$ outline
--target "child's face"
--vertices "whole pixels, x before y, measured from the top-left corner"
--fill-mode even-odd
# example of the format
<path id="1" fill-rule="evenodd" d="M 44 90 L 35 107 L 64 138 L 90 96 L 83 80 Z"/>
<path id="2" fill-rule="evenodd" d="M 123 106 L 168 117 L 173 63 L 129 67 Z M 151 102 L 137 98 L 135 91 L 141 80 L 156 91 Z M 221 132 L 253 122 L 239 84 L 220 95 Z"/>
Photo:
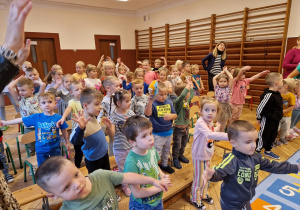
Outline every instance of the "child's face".
<path id="1" fill-rule="evenodd" d="M 112 94 L 119 90 L 120 88 L 120 82 L 119 81 L 116 81 L 112 82 L 112 83 L 107 89 L 108 93 L 109 91 L 111 95 Z"/>
<path id="2" fill-rule="evenodd" d="M 163 102 L 167 99 L 167 95 L 168 93 L 167 88 L 162 88 L 164 89 L 159 89 L 158 92 L 155 97 L 155 100 L 159 102 Z"/>
<path id="3" fill-rule="evenodd" d="M 143 94 L 144 88 L 143 84 L 134 84 L 132 87 L 132 89 L 136 95 L 136 96 L 141 97 Z"/>
<path id="4" fill-rule="evenodd" d="M 201 112 L 202 116 L 205 121 L 209 123 L 215 119 L 217 114 L 217 104 L 215 103 L 207 103 L 202 107 Z"/>
<path id="5" fill-rule="evenodd" d="M 131 94 L 126 94 L 125 93 L 124 98 L 122 102 L 118 102 L 118 107 L 124 110 L 129 110 L 131 105 Z"/>
<path id="6" fill-rule="evenodd" d="M 80 74 L 84 73 L 84 69 L 85 70 L 83 66 L 81 65 L 76 64 L 76 71 L 79 75 Z"/>
<path id="7" fill-rule="evenodd" d="M 160 68 L 161 64 L 160 62 L 155 62 L 154 65 L 155 68 Z"/>
<path id="8" fill-rule="evenodd" d="M 92 79 L 93 79 L 97 78 L 98 74 L 97 70 L 95 69 L 91 70 L 88 74 L 88 77 Z"/>
<path id="9" fill-rule="evenodd" d="M 237 140 L 232 139 L 230 142 L 235 149 L 240 152 L 247 155 L 253 155 L 255 151 L 256 145 L 257 136 L 257 132 L 255 129 L 254 131 L 246 132 L 240 132 Z"/>
<path id="10" fill-rule="evenodd" d="M 38 81 L 39 79 L 39 73 L 35 70 L 34 70 L 30 72 L 25 72 L 27 78 L 33 81 Z"/>
<path id="11" fill-rule="evenodd" d="M 52 97 L 48 97 L 46 98 L 41 98 L 39 103 L 40 107 L 44 113 L 45 112 L 49 113 L 53 112 L 54 109 L 57 103 Z"/>
<path id="12" fill-rule="evenodd" d="M 130 141 L 130 143 L 134 146 L 132 147 L 136 147 L 140 149 L 147 150 L 151 149 L 154 145 L 154 138 L 152 132 L 153 128 L 147 128 L 149 129 L 141 130 L 138 135 L 135 141 Z"/>
<path id="13" fill-rule="evenodd" d="M 86 111 L 87 111 L 89 115 L 97 116 L 99 115 L 102 108 L 101 104 L 101 100 L 97 99 L 94 99 L 91 103 L 87 104 L 85 104 Z"/>
<path id="14" fill-rule="evenodd" d="M 150 70 L 150 64 L 149 63 L 145 61 L 144 63 L 143 61 L 143 69 L 146 73 L 147 72 Z"/>
<path id="15" fill-rule="evenodd" d="M 298 94 L 300 91 L 300 85 L 296 85 L 295 89 L 293 90 L 295 90 L 295 94 Z"/>
<path id="16" fill-rule="evenodd" d="M 199 68 L 195 68 L 197 69 L 194 69 L 194 74 L 197 75 L 198 75 L 200 71 Z"/>
<path id="17" fill-rule="evenodd" d="M 63 76 L 63 71 L 61 70 L 57 70 L 54 77 L 55 80 L 62 80 Z"/>
<path id="18" fill-rule="evenodd" d="M 69 86 L 71 82 L 72 78 L 70 77 L 66 77 L 64 80 L 63 85 L 66 90 L 70 90 Z"/>
<path id="19" fill-rule="evenodd" d="M 138 72 L 136 79 L 140 79 L 144 80 L 144 75 L 141 71 L 139 74 Z"/>
<path id="20" fill-rule="evenodd" d="M 25 63 L 27 64 L 22 65 L 22 70 L 25 72 L 27 68 L 31 68 L 33 66 L 29 63 Z"/>
<path id="21" fill-rule="evenodd" d="M 172 73 L 172 75 L 177 76 L 179 76 L 179 70 L 177 68 L 173 68 Z"/>
<path id="22" fill-rule="evenodd" d="M 184 68 L 184 72 L 187 73 L 191 74 L 190 73 L 191 69 L 190 64 L 186 64 Z"/>
<path id="23" fill-rule="evenodd" d="M 226 78 L 220 78 L 218 83 L 219 87 L 223 88 L 228 86 L 228 82 Z"/>
<path id="24" fill-rule="evenodd" d="M 166 76 L 167 78 L 166 72 L 162 71 L 159 73 L 159 77 L 160 81 L 163 81 L 161 82 L 166 81 Z"/>
<path id="25" fill-rule="evenodd" d="M 119 71 L 120 74 L 125 75 L 126 73 L 126 69 L 125 68 L 121 68 Z"/>
<path id="26" fill-rule="evenodd" d="M 74 85 L 71 90 L 71 94 L 76 98 L 78 98 L 76 99 L 80 98 L 81 93 L 83 89 L 81 82 L 80 84 Z"/>
<path id="27" fill-rule="evenodd" d="M 34 91 L 34 88 L 30 88 L 28 85 L 24 85 L 20 87 L 17 87 L 18 91 L 19 91 L 19 95 L 23 98 L 26 98 L 31 97 Z"/>
<path id="28" fill-rule="evenodd" d="M 57 175 L 52 177 L 49 179 L 47 184 L 50 192 L 51 192 L 64 200 L 72 200 L 81 199 L 87 196 L 89 193 L 86 187 L 86 179 L 79 169 L 69 162 L 66 162 L 61 173 Z"/>
<path id="29" fill-rule="evenodd" d="M 105 69 L 106 76 L 112 76 L 114 72 L 114 66 L 110 65 L 112 66 L 107 66 Z"/>

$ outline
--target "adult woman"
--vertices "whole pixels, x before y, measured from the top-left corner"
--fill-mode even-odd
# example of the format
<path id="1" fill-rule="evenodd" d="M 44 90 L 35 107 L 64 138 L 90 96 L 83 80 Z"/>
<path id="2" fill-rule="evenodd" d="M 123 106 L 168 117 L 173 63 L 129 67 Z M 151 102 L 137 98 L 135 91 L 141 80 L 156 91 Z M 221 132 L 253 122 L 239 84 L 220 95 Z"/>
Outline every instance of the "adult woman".
<path id="1" fill-rule="evenodd" d="M 209 91 L 214 91 L 213 83 L 212 81 L 213 77 L 221 72 L 223 67 L 224 67 L 227 55 L 226 54 L 226 43 L 223 41 L 222 41 L 218 43 L 214 49 L 213 52 L 209 53 L 206 57 L 202 59 L 202 64 L 206 72 L 207 70 L 208 74 L 208 79 Z M 206 63 L 207 60 L 207 65 Z"/>
<path id="2" fill-rule="evenodd" d="M 300 62 L 300 35 L 297 39 L 297 46 L 295 46 L 290 50 L 287 52 L 283 61 L 282 68 L 284 68 L 286 70 L 283 75 L 283 78 L 285 78 L 297 67 Z"/>
<path id="3" fill-rule="evenodd" d="M 287 78 L 289 78 L 300 79 L 300 64 L 298 65 L 297 65 L 295 69 L 289 74 L 288 73 Z"/>

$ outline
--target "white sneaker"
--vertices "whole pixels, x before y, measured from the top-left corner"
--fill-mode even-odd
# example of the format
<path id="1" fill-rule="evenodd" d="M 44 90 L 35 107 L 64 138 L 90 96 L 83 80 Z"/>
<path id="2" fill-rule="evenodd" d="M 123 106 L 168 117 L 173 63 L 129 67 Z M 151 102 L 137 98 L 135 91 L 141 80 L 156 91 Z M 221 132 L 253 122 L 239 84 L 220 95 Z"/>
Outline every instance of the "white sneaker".
<path id="1" fill-rule="evenodd" d="M 300 133 L 300 129 L 295 126 L 294 128 L 293 126 L 293 130 L 298 133 Z"/>
<path id="2" fill-rule="evenodd" d="M 33 169 L 34 175 L 35 173 L 37 169 L 38 168 L 33 166 Z M 33 176 L 32 175 L 30 168 L 29 169 L 29 174 L 28 172 L 29 176 Z"/>
<path id="3" fill-rule="evenodd" d="M 292 129 L 290 129 L 289 133 L 296 137 L 299 137 L 298 133 L 297 133 Z"/>

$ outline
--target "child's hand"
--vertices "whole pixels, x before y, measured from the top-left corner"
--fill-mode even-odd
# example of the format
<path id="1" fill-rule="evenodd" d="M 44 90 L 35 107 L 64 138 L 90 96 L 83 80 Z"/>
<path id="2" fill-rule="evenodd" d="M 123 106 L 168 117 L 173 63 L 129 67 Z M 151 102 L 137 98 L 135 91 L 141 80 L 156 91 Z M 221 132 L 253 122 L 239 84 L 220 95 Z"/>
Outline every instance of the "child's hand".
<path id="1" fill-rule="evenodd" d="M 122 81 L 126 81 L 125 77 L 121 76 L 120 78 Z"/>
<path id="2" fill-rule="evenodd" d="M 257 126 L 260 126 L 261 122 L 260 120 L 257 120 L 256 123 Z"/>
<path id="3" fill-rule="evenodd" d="M 104 118 L 103 116 L 102 121 L 107 127 L 111 127 L 112 125 L 112 123 L 109 118 L 105 117 Z"/>
<path id="4" fill-rule="evenodd" d="M 26 45 L 22 45 L 24 46 L 19 50 L 18 54 L 17 58 L 18 56 L 18 62 L 21 66 L 24 62 L 24 60 L 25 62 L 30 52 L 31 40 L 29 39 L 26 40 Z"/>
<path id="5" fill-rule="evenodd" d="M 218 122 L 216 122 L 216 126 L 215 127 L 216 129 L 220 129 L 222 125 Z"/>
<path id="6" fill-rule="evenodd" d="M 137 61 L 137 64 L 142 65 L 142 62 L 141 61 Z"/>
<path id="7" fill-rule="evenodd" d="M 270 71 L 268 70 L 264 70 L 266 71 L 261 72 L 261 75 L 265 75 L 270 73 Z"/>
<path id="8" fill-rule="evenodd" d="M 160 57 L 160 59 L 164 60 L 166 58 L 164 57 Z"/>
<path id="9" fill-rule="evenodd" d="M 108 56 L 106 57 L 107 61 L 111 61 L 112 59 Z"/>
<path id="10" fill-rule="evenodd" d="M 59 126 L 63 124 L 65 120 L 62 118 L 56 123 L 57 128 L 61 127 Z"/>
<path id="11" fill-rule="evenodd" d="M 119 56 L 117 59 L 117 63 L 121 64 L 119 63 L 121 63 L 121 58 Z"/>
<path id="12" fill-rule="evenodd" d="M 244 71 L 246 71 L 251 69 L 251 66 L 246 66 L 241 69 Z"/>
<path id="13" fill-rule="evenodd" d="M 298 171 L 300 171 L 300 161 L 298 164 Z"/>
<path id="14" fill-rule="evenodd" d="M 76 122 L 76 124 L 77 122 L 79 126 L 82 130 L 83 129 L 87 126 L 86 125 L 90 119 L 90 117 L 87 119 L 84 118 L 84 116 L 83 111 L 79 111 L 78 113 L 78 117 L 76 114 L 74 119 L 73 117 L 72 120 Z"/>
<path id="15" fill-rule="evenodd" d="M 204 183 L 203 185 L 204 187 L 207 182 L 208 181 L 210 180 L 215 172 L 216 171 L 212 168 L 208 168 L 203 172 L 202 177 Z"/>
<path id="16" fill-rule="evenodd" d="M 55 84 L 60 86 L 62 83 L 62 79 L 56 79 L 55 82 Z"/>
<path id="17" fill-rule="evenodd" d="M 165 121 L 169 121 L 173 119 L 172 114 L 168 113 L 166 113 L 163 118 Z"/>
<path id="18" fill-rule="evenodd" d="M 3 127 L 7 125 L 6 122 L 6 121 L 1 120 L 0 122 L 0 126 Z"/>
<path id="19" fill-rule="evenodd" d="M 154 100 L 154 95 L 149 95 L 148 99 L 149 100 L 147 101 L 152 103 Z"/>
<path id="20" fill-rule="evenodd" d="M 153 182 L 153 185 L 158 188 L 162 190 L 163 191 L 167 191 L 169 186 L 172 186 L 170 179 L 171 178 L 163 178 L 160 180 L 156 180 L 156 178 Z"/>
<path id="21" fill-rule="evenodd" d="M 102 55 L 100 59 L 102 62 L 104 59 L 104 55 Z"/>

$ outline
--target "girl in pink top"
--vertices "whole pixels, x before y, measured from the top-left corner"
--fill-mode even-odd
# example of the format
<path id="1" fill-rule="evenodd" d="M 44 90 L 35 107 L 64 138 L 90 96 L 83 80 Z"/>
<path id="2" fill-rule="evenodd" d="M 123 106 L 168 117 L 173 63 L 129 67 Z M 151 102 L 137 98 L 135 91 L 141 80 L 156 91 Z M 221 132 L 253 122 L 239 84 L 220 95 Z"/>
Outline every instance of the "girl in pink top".
<path id="1" fill-rule="evenodd" d="M 252 82 L 260 77 L 269 73 L 271 71 L 266 70 L 253 76 L 250 78 L 246 79 L 245 76 L 246 71 L 251 69 L 251 66 L 246 66 L 242 68 L 237 68 L 233 71 L 233 75 L 234 79 L 233 78 L 232 96 L 230 101 L 232 110 L 232 117 L 230 121 L 231 124 L 234 120 L 238 120 L 242 112 L 243 104 L 245 103 L 245 99 L 247 92 L 247 86 Z"/>
<path id="2" fill-rule="evenodd" d="M 145 76 L 144 80 L 146 84 L 150 85 L 150 83 L 154 80 L 158 79 L 158 75 L 156 71 L 151 71 L 150 61 L 148 60 L 143 60 L 142 65 L 143 63 L 143 68 L 145 72 Z"/>
<path id="3" fill-rule="evenodd" d="M 215 127 L 213 125 L 213 121 L 216 117 L 219 110 L 219 105 L 217 100 L 213 98 L 204 98 L 201 102 L 201 112 L 202 116 L 197 121 L 195 126 L 194 139 L 192 147 L 192 159 L 194 168 L 193 181 L 191 189 L 191 203 L 199 209 L 204 209 L 206 208 L 202 202 L 202 200 L 209 204 L 213 204 L 213 200 L 210 196 L 206 194 L 208 188 L 208 184 L 203 185 L 202 175 L 206 167 L 209 167 L 209 163 L 214 153 L 214 149 L 213 140 L 228 140 L 227 134 L 223 132 L 218 132 L 220 128 L 220 124 Z"/>

